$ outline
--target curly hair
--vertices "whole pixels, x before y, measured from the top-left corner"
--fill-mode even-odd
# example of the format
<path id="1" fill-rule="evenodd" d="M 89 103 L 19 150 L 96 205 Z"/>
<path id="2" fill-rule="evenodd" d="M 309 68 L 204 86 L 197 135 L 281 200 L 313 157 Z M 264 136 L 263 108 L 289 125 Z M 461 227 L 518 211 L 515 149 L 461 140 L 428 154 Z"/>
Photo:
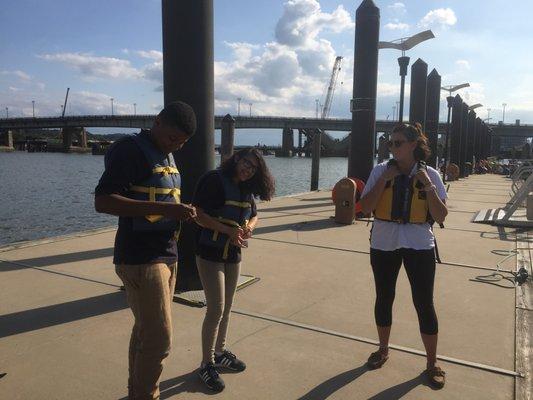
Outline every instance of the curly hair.
<path id="1" fill-rule="evenodd" d="M 422 130 L 422 127 L 420 123 L 417 122 L 413 124 L 402 123 L 395 126 L 392 133 L 400 133 L 404 135 L 408 141 L 412 142 L 416 141 L 417 145 L 413 152 L 414 160 L 421 161 L 425 161 L 430 157 L 431 151 L 428 145 L 428 140 L 426 136 Z"/>
<path id="2" fill-rule="evenodd" d="M 187 136 L 191 137 L 196 132 L 197 126 L 197 121 L 195 113 L 191 106 L 181 101 L 176 101 L 169 103 L 162 109 L 158 115 L 162 122 L 168 125 L 178 128 L 184 132 Z"/>
<path id="3" fill-rule="evenodd" d="M 241 187 L 251 193 L 254 197 L 258 197 L 262 200 L 271 200 L 275 192 L 275 181 L 268 168 L 260 151 L 255 148 L 246 148 L 236 152 L 229 158 L 222 162 L 220 169 L 223 173 L 229 176 L 233 176 L 235 174 L 237 162 L 242 158 L 250 155 L 256 158 L 258 165 L 257 169 L 253 177 L 246 181 L 240 183 Z"/>

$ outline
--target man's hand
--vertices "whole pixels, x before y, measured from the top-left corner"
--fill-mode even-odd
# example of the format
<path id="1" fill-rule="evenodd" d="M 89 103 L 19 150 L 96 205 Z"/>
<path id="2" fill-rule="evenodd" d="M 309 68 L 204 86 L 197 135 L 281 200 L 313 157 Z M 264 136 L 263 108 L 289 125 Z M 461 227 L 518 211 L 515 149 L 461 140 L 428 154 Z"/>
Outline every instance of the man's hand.
<path id="1" fill-rule="evenodd" d="M 196 208 L 193 206 L 188 204 L 178 203 L 173 206 L 172 215 L 174 217 L 178 219 L 178 220 L 182 220 L 188 222 L 197 218 Z"/>

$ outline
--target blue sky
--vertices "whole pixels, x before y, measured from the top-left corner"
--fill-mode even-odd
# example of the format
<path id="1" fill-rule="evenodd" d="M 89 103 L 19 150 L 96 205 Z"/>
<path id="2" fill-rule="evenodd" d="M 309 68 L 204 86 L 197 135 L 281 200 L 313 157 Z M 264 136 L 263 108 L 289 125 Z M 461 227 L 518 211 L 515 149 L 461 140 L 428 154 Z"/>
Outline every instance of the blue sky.
<path id="1" fill-rule="evenodd" d="M 10 116 L 31 116 L 33 99 L 37 115 L 58 115 L 67 86 L 71 88 L 67 114 L 110 114 L 113 99 L 115 113 L 133 113 L 133 103 L 137 104 L 137 113 L 156 113 L 162 105 L 161 0 L 93 0 L 89 2 L 76 0 L 3 0 L 0 18 L 0 110 L 4 117 L 7 106 Z M 332 117 L 348 117 L 352 86 L 355 8 L 361 3 L 336 0 L 215 0 L 215 109 L 217 114 L 237 112 L 237 97 L 242 97 L 241 112 L 248 114 L 251 108 L 254 115 L 315 116 L 315 98 L 322 101 L 335 56 L 344 56 L 343 65 L 331 112 Z M 487 119 L 489 107 L 492 122 L 502 119 L 502 103 L 507 103 L 506 122 L 521 119 L 522 123 L 533 123 L 533 53 L 531 49 L 531 26 L 528 22 L 533 14 L 533 1 L 483 1 L 479 0 L 445 1 L 427 0 L 376 1 L 381 11 L 380 40 L 392 40 L 431 28 L 437 37 L 407 52 L 412 64 L 419 56 L 442 75 L 443 85 L 470 82 L 472 87 L 459 92 L 470 104 L 481 102 L 484 106 L 477 113 Z M 399 96 L 398 50 L 380 50 L 377 118 L 392 118 L 393 108 Z M 441 108 L 441 119 L 445 113 L 443 101 Z M 408 106 L 409 75 L 406 90 Z"/>

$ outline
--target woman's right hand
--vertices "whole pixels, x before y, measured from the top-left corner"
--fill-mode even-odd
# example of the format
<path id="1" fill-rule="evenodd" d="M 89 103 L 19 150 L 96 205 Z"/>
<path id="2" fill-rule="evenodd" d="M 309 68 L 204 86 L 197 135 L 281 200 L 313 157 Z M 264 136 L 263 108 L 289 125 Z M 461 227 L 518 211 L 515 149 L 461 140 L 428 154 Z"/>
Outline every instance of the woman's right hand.
<path id="1" fill-rule="evenodd" d="M 400 175 L 400 172 L 397 166 L 393 165 L 391 165 L 387 167 L 387 168 L 383 173 L 381 176 L 381 178 L 385 180 L 385 182 L 387 182 L 393 179 L 397 176 Z"/>
<path id="2" fill-rule="evenodd" d="M 240 247 L 244 247 L 244 232 L 242 228 L 240 227 L 229 227 L 229 229 L 227 233 L 230 239 L 230 243 L 231 243 L 236 246 Z"/>

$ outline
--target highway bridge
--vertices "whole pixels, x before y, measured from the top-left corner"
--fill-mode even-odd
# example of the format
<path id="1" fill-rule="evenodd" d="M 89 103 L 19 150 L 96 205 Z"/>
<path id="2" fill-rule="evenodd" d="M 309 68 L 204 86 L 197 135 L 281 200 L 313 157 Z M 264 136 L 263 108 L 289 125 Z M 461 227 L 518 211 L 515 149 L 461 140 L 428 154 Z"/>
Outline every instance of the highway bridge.
<path id="1" fill-rule="evenodd" d="M 17 130 L 47 128 L 102 127 L 133 128 L 150 128 L 156 115 L 85 115 L 87 116 L 47 117 L 4 118 L 0 120 L 0 130 Z M 267 117 L 255 116 L 251 117 L 243 116 L 235 116 L 235 129 L 282 129 L 286 128 L 302 130 L 317 129 L 328 131 L 340 131 L 349 132 L 351 128 L 351 119 L 289 117 L 275 116 Z M 508 137 L 533 137 L 533 125 L 501 124 L 488 124 L 493 136 Z M 388 120 L 377 120 L 376 125 L 376 132 L 391 132 L 396 122 Z M 223 116 L 215 116 L 215 128 L 220 129 Z M 445 122 L 439 122 L 439 134 L 445 133 L 446 127 Z"/>

